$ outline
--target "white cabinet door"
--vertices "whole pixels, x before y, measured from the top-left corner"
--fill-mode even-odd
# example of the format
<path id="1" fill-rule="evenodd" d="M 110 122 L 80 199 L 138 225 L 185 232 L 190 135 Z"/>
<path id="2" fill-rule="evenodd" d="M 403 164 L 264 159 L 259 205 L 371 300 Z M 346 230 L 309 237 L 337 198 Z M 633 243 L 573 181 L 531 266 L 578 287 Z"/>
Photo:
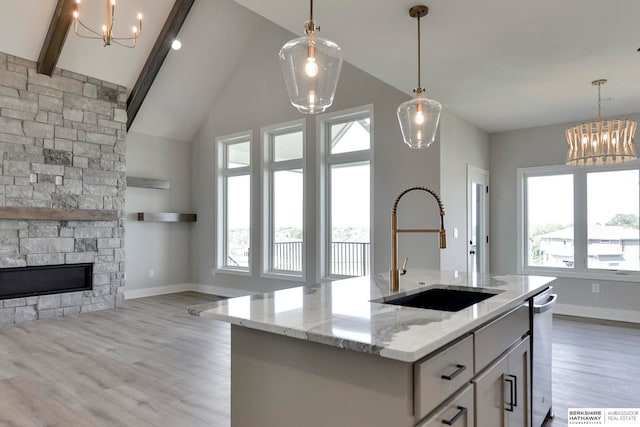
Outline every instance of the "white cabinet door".
<path id="1" fill-rule="evenodd" d="M 528 336 L 508 353 L 500 358 L 487 370 L 475 379 L 475 399 L 476 427 L 530 427 L 530 365 L 529 361 L 530 347 L 530 341 Z"/>
<path id="2" fill-rule="evenodd" d="M 508 354 L 508 371 L 506 379 L 510 380 L 506 387 L 509 388 L 513 383 L 513 402 L 508 395 L 506 402 L 513 403 L 513 411 L 508 414 L 509 427 L 531 427 L 530 394 L 530 340 L 528 337 L 516 347 Z"/>
<path id="3" fill-rule="evenodd" d="M 508 359 L 506 355 L 500 359 L 489 369 L 483 373 L 474 380 L 475 386 L 475 403 L 476 427 L 502 427 L 507 426 L 506 420 L 507 416 L 505 409 L 505 376 L 508 370 Z"/>

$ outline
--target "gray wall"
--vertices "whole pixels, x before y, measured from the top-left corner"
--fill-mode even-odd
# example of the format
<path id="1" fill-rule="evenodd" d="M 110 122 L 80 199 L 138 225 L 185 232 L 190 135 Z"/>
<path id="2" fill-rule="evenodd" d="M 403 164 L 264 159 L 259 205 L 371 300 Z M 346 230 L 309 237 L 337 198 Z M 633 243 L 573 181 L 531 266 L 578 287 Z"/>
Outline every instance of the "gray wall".
<path id="1" fill-rule="evenodd" d="M 247 130 L 253 131 L 254 140 L 259 141 L 261 127 L 303 118 L 289 103 L 277 58 L 277 51 L 294 35 L 261 18 L 259 35 L 250 46 L 232 77 L 216 101 L 196 139 L 192 142 L 192 190 L 194 206 L 200 219 L 193 227 L 191 261 L 192 281 L 225 287 L 260 290 L 292 286 L 297 283 L 259 278 L 257 271 L 249 278 L 223 274 L 212 275 L 215 242 L 214 143 L 216 137 Z M 407 186 L 426 185 L 438 191 L 440 177 L 439 154 L 440 147 L 437 142 L 429 150 L 412 151 L 403 143 L 396 117 L 396 109 L 408 96 L 350 65 L 344 63 L 332 112 L 373 103 L 374 107 L 374 217 L 373 221 L 375 242 L 373 264 L 374 272 L 386 272 L 390 265 L 390 211 L 395 196 Z M 413 253 L 410 265 L 437 268 L 440 262 L 436 236 L 402 240 L 401 255 Z M 315 172 L 316 118 L 310 115 L 307 119 L 307 172 L 313 176 L 306 189 L 308 202 L 305 208 L 308 224 L 316 224 L 317 201 Z M 421 200 L 402 201 L 401 221 L 406 224 L 437 224 L 437 211 L 432 201 L 421 196 Z M 308 282 L 315 282 L 317 240 L 314 227 L 309 227 L 307 237 L 314 248 L 308 256 Z M 254 209 L 253 226 L 258 227 L 260 221 L 259 212 Z M 259 247 L 254 240 L 254 256 L 260 256 Z M 256 189 L 259 183 L 257 175 L 252 183 Z"/>
<path id="2" fill-rule="evenodd" d="M 191 194 L 190 145 L 179 141 L 129 132 L 127 140 L 128 176 L 161 179 L 171 182 L 168 190 L 127 187 L 125 200 L 126 218 L 125 227 L 127 238 L 125 243 L 126 253 L 127 278 L 126 297 L 150 295 L 166 292 L 165 286 L 189 283 L 189 269 L 190 235 L 193 223 L 138 222 L 136 212 L 192 212 Z M 154 277 L 150 277 L 150 270 L 153 270 Z"/>
<path id="3" fill-rule="evenodd" d="M 517 168 L 564 164 L 567 145 L 564 132 L 572 124 L 562 124 L 493 134 L 490 138 L 491 172 L 491 226 L 492 234 L 491 271 L 503 273 L 515 273 L 517 269 L 517 217 L 515 213 L 517 206 Z M 560 298 L 557 312 L 561 313 L 640 322 L 640 309 L 637 304 L 640 299 L 640 284 L 633 282 L 622 282 L 585 279 L 573 279 L 564 278 L 556 280 L 555 286 Z M 591 282 L 600 283 L 600 294 L 592 294 Z M 628 117 L 635 120 L 640 120 L 640 114 L 633 114 Z"/>
<path id="4" fill-rule="evenodd" d="M 447 231 L 447 248 L 441 252 L 440 269 L 445 270 L 456 270 L 466 272 L 469 235 L 467 235 L 467 165 L 487 170 L 490 166 L 489 155 L 489 138 L 488 134 L 452 113 L 445 110 L 442 115 L 440 127 L 441 153 L 441 194 L 445 208 L 445 227 Z M 454 238 L 453 228 L 459 229 L 458 238 Z"/>

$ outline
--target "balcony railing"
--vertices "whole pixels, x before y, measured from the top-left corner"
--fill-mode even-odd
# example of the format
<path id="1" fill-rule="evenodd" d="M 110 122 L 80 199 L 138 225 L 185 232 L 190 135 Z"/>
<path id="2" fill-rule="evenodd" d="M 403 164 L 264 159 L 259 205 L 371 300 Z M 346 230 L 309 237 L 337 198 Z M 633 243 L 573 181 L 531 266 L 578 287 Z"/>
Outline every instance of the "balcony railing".
<path id="1" fill-rule="evenodd" d="M 361 276 L 369 274 L 370 266 L 370 243 L 360 242 L 332 242 L 331 247 L 331 256 L 330 271 L 331 275 L 342 276 Z M 302 271 L 302 241 L 274 243 L 273 266 L 273 270 L 286 271 Z"/>

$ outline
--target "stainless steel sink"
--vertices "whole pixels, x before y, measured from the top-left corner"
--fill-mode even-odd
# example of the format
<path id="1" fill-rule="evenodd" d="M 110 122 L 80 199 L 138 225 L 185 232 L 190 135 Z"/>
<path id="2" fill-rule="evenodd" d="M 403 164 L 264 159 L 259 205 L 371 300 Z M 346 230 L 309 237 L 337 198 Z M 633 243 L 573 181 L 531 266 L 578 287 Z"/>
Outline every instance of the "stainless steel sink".
<path id="1" fill-rule="evenodd" d="M 407 295 L 387 298 L 377 302 L 388 304 L 417 308 L 456 312 L 494 296 L 501 291 L 493 290 L 474 291 L 463 289 L 458 289 L 434 287 L 426 290 Z"/>

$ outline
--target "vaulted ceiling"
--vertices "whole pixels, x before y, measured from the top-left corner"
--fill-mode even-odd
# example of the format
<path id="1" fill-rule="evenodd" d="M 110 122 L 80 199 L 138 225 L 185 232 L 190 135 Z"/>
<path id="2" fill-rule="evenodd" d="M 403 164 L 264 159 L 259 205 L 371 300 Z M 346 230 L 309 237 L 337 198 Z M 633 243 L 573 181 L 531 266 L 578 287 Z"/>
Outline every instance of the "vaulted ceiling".
<path id="1" fill-rule="evenodd" d="M 596 115 L 596 92 L 589 82 L 600 77 L 610 81 L 603 89 L 603 96 L 612 100 L 603 103 L 604 115 L 620 115 L 640 111 L 640 52 L 640 33 L 637 22 L 640 12 L 638 0 L 548 0 L 526 1 L 500 0 L 428 0 L 430 12 L 423 20 L 423 83 L 429 97 L 439 100 L 443 106 L 489 132 L 589 119 Z M 308 15 L 308 2 L 301 0 L 196 0 L 180 32 L 183 50 L 169 53 L 132 127 L 132 131 L 187 141 L 191 139 L 246 48 L 264 23 L 258 14 L 296 34 L 301 34 Z M 416 84 L 416 22 L 408 16 L 408 9 L 419 2 L 403 0 L 316 0 L 314 17 L 321 26 L 321 35 L 336 42 L 343 48 L 346 60 L 409 95 Z M 135 50 L 115 46 L 104 48 L 99 41 L 81 39 L 69 33 L 57 66 L 132 88 L 173 5 L 175 0 L 118 0 L 116 27 L 125 31 L 133 25 L 137 11 L 144 13 L 143 33 Z M 37 61 L 57 0 L 0 0 L 0 51 Z M 84 19 L 99 28 L 104 12 L 104 0 L 83 0 Z"/>

